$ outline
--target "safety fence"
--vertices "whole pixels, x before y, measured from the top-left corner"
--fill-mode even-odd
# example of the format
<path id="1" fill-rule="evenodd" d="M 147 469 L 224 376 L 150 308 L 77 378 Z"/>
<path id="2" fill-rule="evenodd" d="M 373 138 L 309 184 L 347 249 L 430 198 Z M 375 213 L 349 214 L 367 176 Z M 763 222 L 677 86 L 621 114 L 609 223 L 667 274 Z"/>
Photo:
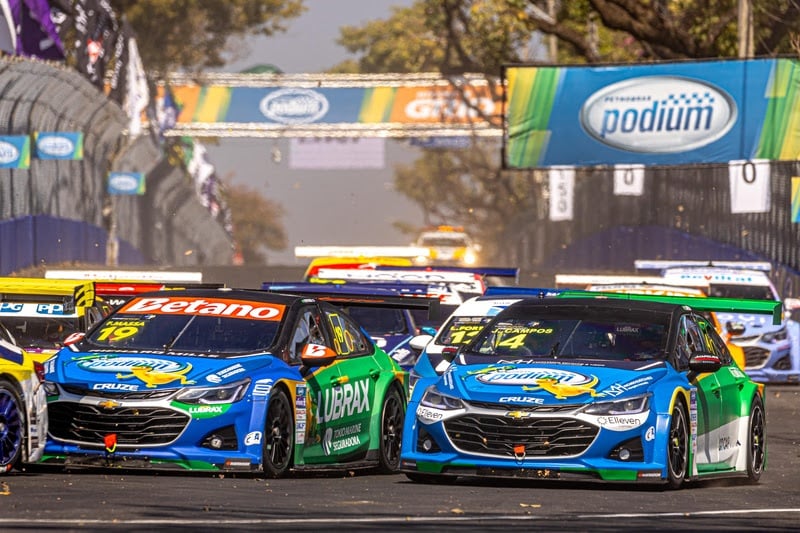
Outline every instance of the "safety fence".
<path id="1" fill-rule="evenodd" d="M 796 162 L 770 162 L 767 178 L 760 177 L 764 187 L 745 191 L 744 204 L 756 206 L 742 209 L 741 191 L 736 192 L 737 180 L 753 180 L 747 175 L 732 178 L 729 165 L 665 167 L 648 168 L 644 173 L 640 194 L 615 194 L 614 169 L 594 168 L 575 169 L 571 216 L 563 220 L 552 220 L 548 202 L 553 193 L 545 171 L 528 171 L 536 200 L 527 218 L 514 226 L 505 239 L 514 254 L 506 260 L 523 266 L 523 270 L 547 276 L 559 272 L 611 271 L 632 272 L 634 259 L 751 260 L 768 261 L 773 265 L 772 278 L 783 297 L 797 296 L 800 291 L 800 225 L 792 219 L 792 178 L 800 175 L 800 169 Z"/>
<path id="2" fill-rule="evenodd" d="M 132 139 L 127 136 L 128 119 L 119 105 L 108 99 L 80 74 L 60 64 L 13 57 L 2 57 L 0 61 L 0 135 L 33 137 L 40 132 L 68 132 L 82 134 L 82 154 L 72 159 L 40 159 L 33 149 L 28 168 L 0 168 L 0 261 L 1 275 L 23 267 L 56 261 L 89 261 L 180 265 L 231 264 L 233 255 L 232 237 L 200 202 L 191 179 L 182 165 L 166 157 L 157 138 L 147 133 Z M 110 172 L 141 173 L 144 177 L 145 187 L 133 194 L 111 194 L 108 182 Z M 110 236 L 119 240 L 119 246 L 107 247 Z M 61 234 L 62 240 L 49 238 Z M 112 258 L 105 253 L 114 249 Z"/>

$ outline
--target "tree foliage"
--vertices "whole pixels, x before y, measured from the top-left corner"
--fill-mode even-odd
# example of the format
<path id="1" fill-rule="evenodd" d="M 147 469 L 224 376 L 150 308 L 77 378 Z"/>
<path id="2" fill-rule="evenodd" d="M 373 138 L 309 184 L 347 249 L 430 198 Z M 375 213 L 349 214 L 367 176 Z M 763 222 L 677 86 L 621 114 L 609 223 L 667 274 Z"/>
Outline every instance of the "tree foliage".
<path id="1" fill-rule="evenodd" d="M 226 54 L 235 54 L 236 48 L 243 46 L 243 38 L 249 35 L 271 35 L 286 29 L 285 21 L 298 16 L 306 9 L 302 0 L 109 0 L 115 13 L 126 18 L 137 36 L 137 45 L 144 64 L 147 70 L 165 72 L 171 70 L 201 71 L 206 68 L 224 66 Z"/>
<path id="2" fill-rule="evenodd" d="M 281 205 L 264 197 L 254 188 L 244 185 L 229 185 L 224 188 L 224 196 L 232 215 L 233 236 L 245 264 L 267 264 L 266 250 L 282 250 L 286 249 L 288 241 L 281 219 L 285 213 Z"/>
<path id="3" fill-rule="evenodd" d="M 448 77 L 471 72 L 498 77 L 502 65 L 552 61 L 562 64 L 588 64 L 738 57 L 738 0 L 530 0 L 417 0 L 411 7 L 394 10 L 388 19 L 369 22 L 361 26 L 341 28 L 339 43 L 357 57 L 334 67 L 339 71 L 367 73 L 402 72 L 439 72 Z M 507 250 L 521 234 L 519 229 L 541 217 L 542 183 L 530 173 L 501 171 L 497 146 L 480 141 L 467 151 L 427 151 L 414 165 L 397 169 L 395 180 L 397 189 L 420 205 L 426 214 L 425 224 L 451 223 L 463 225 L 497 253 Z M 800 31 L 800 3 L 796 0 L 753 0 L 754 48 L 757 56 L 792 53 L 792 41 Z M 557 57 L 550 57 L 547 43 L 551 36 L 556 39 Z"/>

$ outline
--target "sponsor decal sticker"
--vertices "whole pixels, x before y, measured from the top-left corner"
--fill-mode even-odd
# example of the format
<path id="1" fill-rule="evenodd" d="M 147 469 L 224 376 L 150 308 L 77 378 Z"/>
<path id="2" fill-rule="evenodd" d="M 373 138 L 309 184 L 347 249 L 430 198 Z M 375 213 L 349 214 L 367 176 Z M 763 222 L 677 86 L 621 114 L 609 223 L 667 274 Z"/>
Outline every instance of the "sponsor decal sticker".
<path id="1" fill-rule="evenodd" d="M 734 99 L 723 90 L 705 81 L 675 76 L 645 76 L 625 80 L 605 87 L 591 95 L 582 106 L 580 113 L 580 122 L 585 131 L 596 140 L 611 147 L 638 153 L 678 153 L 700 148 L 722 138 L 735 124 L 738 112 Z"/>
<path id="2" fill-rule="evenodd" d="M 330 104 L 324 95 L 311 89 L 295 88 L 285 88 L 271 92 L 260 101 L 259 109 L 264 116 L 276 122 L 287 124 L 301 124 L 312 123 L 322 118 L 327 114 Z"/>
<path id="3" fill-rule="evenodd" d="M 269 378 L 261 379 L 256 381 L 254 385 L 252 395 L 255 397 L 267 396 L 270 394 L 273 384 L 273 379 Z M 299 397 L 298 399 L 298 406 L 299 404 Z"/>
<path id="4" fill-rule="evenodd" d="M 439 421 L 443 419 L 443 413 L 437 410 L 436 410 L 421 406 L 417 407 L 417 417 L 421 420 L 426 423 L 430 423 Z"/>
<path id="5" fill-rule="evenodd" d="M 318 424 L 334 421 L 370 410 L 369 400 L 370 384 L 369 380 L 363 379 L 352 383 L 346 383 L 338 387 L 318 392 L 316 420 Z"/>
<path id="6" fill-rule="evenodd" d="M 262 439 L 262 432 L 258 431 L 248 433 L 245 437 L 244 442 L 245 446 L 257 445 L 261 443 Z"/>
<path id="7" fill-rule="evenodd" d="M 262 320 L 278 320 L 282 317 L 285 306 L 263 302 L 233 299 L 188 297 L 155 297 L 151 298 L 139 298 L 129 302 L 118 313 L 143 314 L 150 314 L 220 316 L 235 318 Z"/>

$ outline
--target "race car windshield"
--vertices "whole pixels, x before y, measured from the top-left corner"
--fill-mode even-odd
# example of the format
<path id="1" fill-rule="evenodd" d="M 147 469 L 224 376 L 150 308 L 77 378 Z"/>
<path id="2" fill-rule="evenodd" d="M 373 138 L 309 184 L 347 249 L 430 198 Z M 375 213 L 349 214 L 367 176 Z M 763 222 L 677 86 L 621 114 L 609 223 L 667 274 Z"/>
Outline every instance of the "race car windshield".
<path id="1" fill-rule="evenodd" d="M 104 349 L 142 351 L 166 353 L 195 353 L 229 355 L 266 351 L 274 343 L 280 322 L 215 316 L 186 315 L 136 314 L 119 314 L 108 319 L 97 327 L 86 337 L 85 342 L 91 345 L 91 349 Z"/>
<path id="2" fill-rule="evenodd" d="M 25 349 L 32 349 L 53 350 L 61 348 L 65 339 L 71 334 L 81 330 L 78 317 L 11 317 L 3 316 L 2 321 L 15 338 L 19 346 Z"/>
<path id="3" fill-rule="evenodd" d="M 451 237 L 435 236 L 425 237 L 421 239 L 419 245 L 427 247 L 464 247 L 468 246 L 468 242 L 465 237 L 453 236 Z"/>
<path id="4" fill-rule="evenodd" d="M 398 309 L 371 307 L 350 307 L 346 310 L 350 316 L 367 331 L 368 335 L 375 336 L 392 335 L 409 333 L 406 323 L 403 310 Z"/>
<path id="5" fill-rule="evenodd" d="M 437 343 L 449 346 L 459 346 L 469 343 L 483 328 L 492 318 L 488 316 L 459 316 L 453 318 L 442 327 Z"/>
<path id="6" fill-rule="evenodd" d="M 538 316 L 512 316 L 497 322 L 488 330 L 481 334 L 467 355 L 503 358 L 572 359 L 591 359 L 629 361 L 661 360 L 665 358 L 668 326 L 666 315 L 663 321 L 642 320 L 641 314 L 624 310 L 600 312 L 585 309 L 583 314 L 577 314 L 573 308 L 566 312 L 562 310 L 550 310 Z"/>
<path id="7" fill-rule="evenodd" d="M 761 285 L 727 284 L 715 284 L 710 285 L 709 292 L 709 296 L 742 299 L 769 300 L 776 300 L 769 286 Z"/>

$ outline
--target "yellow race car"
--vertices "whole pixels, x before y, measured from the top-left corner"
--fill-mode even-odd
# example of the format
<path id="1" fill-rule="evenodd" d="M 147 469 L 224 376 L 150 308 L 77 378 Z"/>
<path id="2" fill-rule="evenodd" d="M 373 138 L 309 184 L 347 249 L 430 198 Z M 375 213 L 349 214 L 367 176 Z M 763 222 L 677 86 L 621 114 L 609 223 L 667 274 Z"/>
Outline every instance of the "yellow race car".
<path id="1" fill-rule="evenodd" d="M 42 456 L 46 439 L 48 422 L 46 399 L 43 384 L 44 369 L 42 364 L 34 361 L 27 353 L 17 346 L 14 338 L 4 326 L 0 325 L 0 474 L 5 473 L 22 464 L 37 462 Z"/>

